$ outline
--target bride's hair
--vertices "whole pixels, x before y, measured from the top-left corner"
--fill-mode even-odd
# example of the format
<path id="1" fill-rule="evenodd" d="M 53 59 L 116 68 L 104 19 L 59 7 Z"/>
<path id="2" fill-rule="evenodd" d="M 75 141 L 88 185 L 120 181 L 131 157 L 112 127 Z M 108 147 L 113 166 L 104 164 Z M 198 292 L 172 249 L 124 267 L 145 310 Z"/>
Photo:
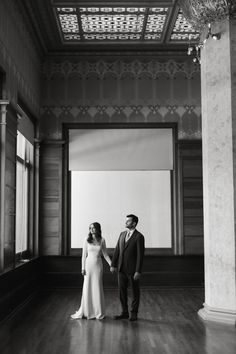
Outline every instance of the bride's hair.
<path id="1" fill-rule="evenodd" d="M 97 222 L 92 223 L 90 226 L 93 225 L 96 230 L 96 234 L 95 236 L 98 243 L 102 242 L 101 241 L 102 235 L 101 229 L 101 225 Z M 89 232 L 87 240 L 88 243 L 93 243 L 93 238 L 91 232 Z"/>

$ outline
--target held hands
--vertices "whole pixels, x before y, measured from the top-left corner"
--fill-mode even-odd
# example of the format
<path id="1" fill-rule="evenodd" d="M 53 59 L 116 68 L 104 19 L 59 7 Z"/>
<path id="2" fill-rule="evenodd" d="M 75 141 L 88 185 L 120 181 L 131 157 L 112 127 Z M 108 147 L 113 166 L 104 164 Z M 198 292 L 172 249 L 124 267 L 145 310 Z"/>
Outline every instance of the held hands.
<path id="1" fill-rule="evenodd" d="M 111 266 L 110 269 L 110 271 L 113 275 L 117 270 L 117 268 Z"/>
<path id="2" fill-rule="evenodd" d="M 86 275 L 86 271 L 83 269 L 82 269 L 81 273 L 84 277 Z"/>
<path id="3" fill-rule="evenodd" d="M 139 280 L 141 276 L 141 274 L 137 272 L 135 272 L 134 277 L 133 277 L 135 281 Z M 117 268 L 113 267 L 110 267 L 110 271 L 113 275 L 116 271 L 117 273 Z"/>
<path id="4" fill-rule="evenodd" d="M 141 274 L 137 272 L 135 272 L 134 277 L 133 277 L 135 281 L 139 280 L 141 276 Z"/>

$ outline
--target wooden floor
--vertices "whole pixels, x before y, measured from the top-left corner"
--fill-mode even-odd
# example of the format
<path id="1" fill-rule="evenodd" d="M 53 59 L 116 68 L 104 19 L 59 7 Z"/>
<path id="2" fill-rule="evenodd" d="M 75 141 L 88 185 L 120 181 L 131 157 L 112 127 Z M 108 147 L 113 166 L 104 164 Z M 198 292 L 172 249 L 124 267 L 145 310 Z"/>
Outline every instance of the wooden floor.
<path id="1" fill-rule="evenodd" d="M 236 328 L 231 326 L 203 322 L 198 317 L 197 310 L 202 307 L 203 299 L 203 289 L 195 288 L 162 288 L 150 290 L 142 289 L 139 318 L 138 322 L 131 323 L 127 320 L 117 321 L 113 320 L 112 316 L 119 313 L 119 303 L 116 290 L 105 290 L 107 309 L 107 316 L 105 320 L 70 320 L 70 315 L 77 309 L 80 302 L 81 293 L 77 290 L 58 290 L 44 291 L 32 304 L 10 318 L 0 326 L 0 354 L 7 354 L 78 354 L 88 353 L 121 354 L 125 353 L 140 354 L 156 353 L 163 354 L 236 354 Z"/>

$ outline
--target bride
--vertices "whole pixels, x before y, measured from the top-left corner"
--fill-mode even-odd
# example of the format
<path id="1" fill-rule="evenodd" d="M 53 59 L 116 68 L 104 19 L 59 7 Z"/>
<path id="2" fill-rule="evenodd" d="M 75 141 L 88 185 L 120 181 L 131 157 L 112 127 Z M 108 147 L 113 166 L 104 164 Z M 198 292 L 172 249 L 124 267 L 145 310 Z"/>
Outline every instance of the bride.
<path id="1" fill-rule="evenodd" d="M 99 223 L 95 222 L 90 225 L 88 238 L 84 240 L 82 256 L 82 270 L 81 272 L 84 277 L 81 304 L 79 310 L 74 313 L 71 318 L 75 319 L 82 318 L 93 319 L 91 318 L 102 319 L 105 317 L 105 306 L 103 286 L 103 265 L 101 256 L 103 255 L 110 267 L 111 263 L 111 259 L 107 253 L 105 240 L 101 234 L 101 227 Z"/>

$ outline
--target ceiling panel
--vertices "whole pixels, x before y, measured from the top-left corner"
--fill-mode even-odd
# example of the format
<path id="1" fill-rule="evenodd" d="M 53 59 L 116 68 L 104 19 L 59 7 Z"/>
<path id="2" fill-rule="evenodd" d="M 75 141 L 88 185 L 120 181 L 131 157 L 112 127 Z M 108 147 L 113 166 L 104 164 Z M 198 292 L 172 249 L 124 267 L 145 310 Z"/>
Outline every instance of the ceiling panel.
<path id="1" fill-rule="evenodd" d="M 104 2 L 100 0 L 92 1 L 45 0 L 21 0 L 21 7 L 27 17 L 28 21 L 41 44 L 47 52 L 87 50 L 93 48 L 97 50 L 101 48 L 108 50 L 113 49 L 126 50 L 132 48 L 147 49 L 176 50 L 185 48 L 190 41 L 198 41 L 199 35 L 185 19 L 177 4 L 177 0 L 121 1 Z"/>

